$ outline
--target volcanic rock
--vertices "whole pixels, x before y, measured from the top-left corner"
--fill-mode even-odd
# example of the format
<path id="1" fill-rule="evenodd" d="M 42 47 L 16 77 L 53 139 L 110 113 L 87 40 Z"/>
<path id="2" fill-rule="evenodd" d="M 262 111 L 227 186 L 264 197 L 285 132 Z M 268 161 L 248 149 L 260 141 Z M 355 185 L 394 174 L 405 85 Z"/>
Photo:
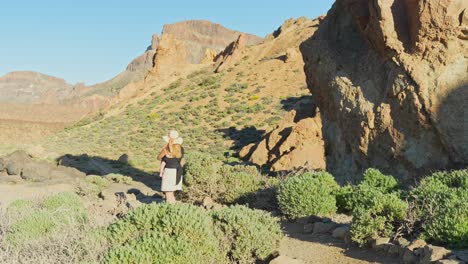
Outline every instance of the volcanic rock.
<path id="1" fill-rule="evenodd" d="M 320 24 L 318 29 L 311 38 L 303 43 L 300 48 L 305 62 L 308 87 L 317 100 L 323 124 L 327 169 L 342 181 L 357 180 L 366 168 L 375 167 L 410 183 L 413 177 L 427 174 L 435 170 L 468 166 L 468 135 L 466 131 L 466 115 L 465 106 L 468 99 L 468 85 L 467 14 L 466 10 L 468 2 L 461 0 L 451 1 L 447 0 L 429 1 L 414 0 L 410 1 L 396 1 L 338 0 Z"/>

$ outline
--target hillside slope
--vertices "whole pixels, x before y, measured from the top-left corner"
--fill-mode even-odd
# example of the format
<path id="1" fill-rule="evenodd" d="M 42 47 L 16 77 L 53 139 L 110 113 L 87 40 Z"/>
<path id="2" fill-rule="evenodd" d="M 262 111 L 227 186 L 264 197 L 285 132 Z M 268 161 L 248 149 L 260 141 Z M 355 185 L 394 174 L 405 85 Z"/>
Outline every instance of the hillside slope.
<path id="1" fill-rule="evenodd" d="M 132 165 L 146 169 L 156 169 L 155 154 L 163 144 L 161 137 L 170 129 L 177 129 L 185 139 L 184 144 L 187 149 L 201 149 L 221 155 L 231 149 L 237 149 L 251 142 L 258 141 L 264 131 L 274 127 L 283 114 L 298 100 L 309 93 L 307 89 L 303 69 L 303 62 L 300 57 L 298 47 L 315 29 L 317 22 L 303 18 L 286 21 L 281 34 L 269 37 L 265 42 L 254 46 L 244 45 L 238 48 L 239 57 L 222 73 L 215 73 L 215 63 L 195 64 L 184 64 L 184 66 L 165 73 L 151 72 L 142 82 L 130 84 L 131 88 L 125 87 L 117 99 L 100 115 L 87 119 L 43 142 L 48 149 L 63 154 L 67 153 L 76 154 L 85 153 L 115 159 L 124 153 L 129 154 Z M 172 42 L 173 46 L 166 44 L 168 49 L 179 49 L 180 42 Z"/>

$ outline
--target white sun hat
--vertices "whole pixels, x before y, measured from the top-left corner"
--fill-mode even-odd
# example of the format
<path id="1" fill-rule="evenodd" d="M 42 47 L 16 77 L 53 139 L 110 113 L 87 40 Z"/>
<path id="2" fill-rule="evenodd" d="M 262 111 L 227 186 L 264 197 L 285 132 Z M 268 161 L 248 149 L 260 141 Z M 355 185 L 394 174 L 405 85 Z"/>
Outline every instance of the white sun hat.
<path id="1" fill-rule="evenodd" d="M 170 139 L 173 139 L 173 143 L 181 145 L 183 142 L 183 138 L 180 137 L 178 132 L 175 130 L 171 130 L 168 136 L 163 136 L 163 140 L 166 142 L 169 142 Z"/>

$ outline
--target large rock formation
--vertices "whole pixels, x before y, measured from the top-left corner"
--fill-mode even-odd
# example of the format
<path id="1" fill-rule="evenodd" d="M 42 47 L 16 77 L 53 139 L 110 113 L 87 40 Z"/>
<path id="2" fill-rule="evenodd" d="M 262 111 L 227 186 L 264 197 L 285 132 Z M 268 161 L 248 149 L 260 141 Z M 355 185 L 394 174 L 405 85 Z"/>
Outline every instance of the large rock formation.
<path id="1" fill-rule="evenodd" d="M 313 36 L 301 45 L 309 89 L 317 98 L 322 117 L 327 169 L 343 180 L 350 180 L 369 167 L 376 167 L 410 182 L 416 177 L 438 169 L 447 169 L 468 165 L 468 152 L 467 113 L 464 109 L 468 100 L 468 56 L 467 45 L 468 23 L 467 2 L 462 0 L 436 0 L 432 1 L 412 0 L 407 1 L 391 0 L 337 0 Z"/>
<path id="2" fill-rule="evenodd" d="M 239 153 L 240 157 L 258 165 L 266 166 L 274 172 L 287 172 L 293 170 L 303 168 L 312 169 L 325 169 L 324 150 L 324 143 L 322 137 L 320 113 L 309 110 L 317 108 L 311 97 L 307 97 L 298 101 L 293 108 L 282 120 L 276 128 L 266 134 L 259 143 L 249 145 L 243 148 Z"/>
<path id="3" fill-rule="evenodd" d="M 186 59 L 188 63 L 196 64 L 201 62 L 205 54 L 207 49 L 211 49 L 217 52 L 219 52 L 226 48 L 229 44 L 237 39 L 240 34 L 245 34 L 246 45 L 254 45 L 260 43 L 263 39 L 257 36 L 240 32 L 238 31 L 228 29 L 219 24 L 213 23 L 209 21 L 199 20 L 189 20 L 163 26 L 162 36 L 169 34 L 182 41 L 186 50 Z"/>
<path id="4" fill-rule="evenodd" d="M 242 34 L 246 45 L 252 45 L 260 43 L 263 39 L 256 36 L 228 29 L 220 25 L 208 21 L 198 20 L 190 20 L 164 26 L 154 58 L 154 65 L 153 74 L 158 76 L 166 74 L 172 73 L 176 70 L 180 70 L 185 66 L 191 64 L 197 64 L 210 62 L 207 56 L 211 58 L 213 53 L 218 53 L 224 50 L 229 44 L 233 42 Z"/>
<path id="5" fill-rule="evenodd" d="M 215 72 L 221 72 L 233 66 L 236 62 L 240 60 L 245 50 L 247 38 L 245 34 L 240 34 L 237 40 L 228 45 L 223 52 L 220 53 L 215 60 Z"/>

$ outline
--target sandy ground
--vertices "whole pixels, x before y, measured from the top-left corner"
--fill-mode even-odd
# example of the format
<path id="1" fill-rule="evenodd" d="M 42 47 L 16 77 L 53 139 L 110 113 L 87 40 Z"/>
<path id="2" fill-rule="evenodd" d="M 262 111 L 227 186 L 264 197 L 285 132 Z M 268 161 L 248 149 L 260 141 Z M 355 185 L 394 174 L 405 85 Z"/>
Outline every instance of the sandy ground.
<path id="1" fill-rule="evenodd" d="M 347 247 L 342 240 L 332 238 L 330 234 L 316 235 L 303 233 L 303 225 L 296 223 L 290 223 L 283 223 L 283 227 L 287 236 L 283 240 L 280 247 L 279 253 L 294 259 L 300 260 L 308 264 L 320 264 L 337 263 L 344 264 L 379 263 L 385 264 L 402 263 L 400 259 L 394 256 L 391 256 L 382 252 L 377 252 L 365 249 L 361 249 L 357 247 Z"/>
<path id="2" fill-rule="evenodd" d="M 62 192 L 71 191 L 75 190 L 73 184 L 61 183 L 59 184 L 19 184 L 15 185 L 5 184 L 0 184 L 0 207 L 5 207 L 11 202 L 18 199 L 34 199 L 43 197 Z"/>

